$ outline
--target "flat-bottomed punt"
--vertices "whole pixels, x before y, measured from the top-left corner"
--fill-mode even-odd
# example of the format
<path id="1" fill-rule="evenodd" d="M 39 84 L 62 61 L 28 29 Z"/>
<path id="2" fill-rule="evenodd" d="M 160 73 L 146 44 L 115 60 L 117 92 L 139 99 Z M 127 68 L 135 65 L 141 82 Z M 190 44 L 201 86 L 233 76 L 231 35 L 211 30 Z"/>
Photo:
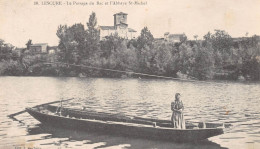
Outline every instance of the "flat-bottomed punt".
<path id="1" fill-rule="evenodd" d="M 223 134 L 224 124 L 216 123 L 205 123 L 201 122 L 197 123 L 186 122 L 186 129 L 176 129 L 172 127 L 171 121 L 136 117 L 130 117 L 117 115 L 109 113 L 97 112 L 86 110 L 66 108 L 61 108 L 57 106 L 51 105 L 41 105 L 30 108 L 26 108 L 26 111 L 32 116 L 43 124 L 51 125 L 57 127 L 62 127 L 64 128 L 81 130 L 99 132 L 107 134 L 128 136 L 135 137 L 139 137 L 147 139 L 165 140 L 169 141 L 180 142 L 192 142 L 207 139 L 207 138 Z M 61 110 L 61 112 L 56 112 Z"/>

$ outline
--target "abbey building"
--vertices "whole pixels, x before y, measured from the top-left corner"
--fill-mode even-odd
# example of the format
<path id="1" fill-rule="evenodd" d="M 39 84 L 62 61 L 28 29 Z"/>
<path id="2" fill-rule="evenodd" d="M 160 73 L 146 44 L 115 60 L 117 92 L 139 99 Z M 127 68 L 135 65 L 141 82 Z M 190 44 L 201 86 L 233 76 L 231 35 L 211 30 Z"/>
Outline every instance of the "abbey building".
<path id="1" fill-rule="evenodd" d="M 128 27 L 127 20 L 127 14 L 122 12 L 114 14 L 114 26 L 100 26 L 98 27 L 100 32 L 100 36 L 101 40 L 106 38 L 108 36 L 116 34 L 121 37 L 127 39 L 135 39 L 136 37 L 136 31 L 133 29 Z"/>

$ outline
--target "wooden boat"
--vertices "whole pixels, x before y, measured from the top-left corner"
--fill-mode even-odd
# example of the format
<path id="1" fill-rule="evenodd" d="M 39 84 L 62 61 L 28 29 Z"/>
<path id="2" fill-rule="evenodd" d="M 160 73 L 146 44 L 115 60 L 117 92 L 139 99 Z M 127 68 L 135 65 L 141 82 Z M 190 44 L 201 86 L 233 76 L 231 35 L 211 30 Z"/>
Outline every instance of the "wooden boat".
<path id="1" fill-rule="evenodd" d="M 179 129 L 173 128 L 171 122 L 168 120 L 164 120 L 152 119 L 137 117 L 128 117 L 120 115 L 108 113 L 98 112 L 80 109 L 62 108 L 52 105 L 41 105 L 30 108 L 26 108 L 26 111 L 32 116 L 43 124 L 51 125 L 57 127 L 98 132 L 114 135 L 121 135 L 135 137 L 139 137 L 149 139 L 164 140 L 178 142 L 187 142 L 203 140 L 213 136 L 223 134 L 224 124 L 208 123 L 195 123 L 195 124 L 186 122 L 186 129 Z"/>

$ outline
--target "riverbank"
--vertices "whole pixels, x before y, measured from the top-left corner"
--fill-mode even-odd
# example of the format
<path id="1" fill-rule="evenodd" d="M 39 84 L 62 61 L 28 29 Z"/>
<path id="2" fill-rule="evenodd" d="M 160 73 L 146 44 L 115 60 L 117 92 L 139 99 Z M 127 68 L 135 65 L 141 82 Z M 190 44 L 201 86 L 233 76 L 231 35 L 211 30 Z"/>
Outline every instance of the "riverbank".
<path id="1" fill-rule="evenodd" d="M 46 53 L 32 51 L 29 46 L 18 54 L 11 50 L 7 50 L 6 54 L 0 56 L 0 75 L 13 76 L 58 76 L 81 77 L 86 77 L 129 78 L 154 78 L 157 76 L 161 76 L 175 78 L 181 78 L 199 80 L 243 80 L 260 81 L 260 38 L 256 36 L 246 38 L 240 41 L 233 41 L 231 37 L 224 31 L 218 31 L 214 34 L 209 33 L 210 39 L 207 38 L 201 41 L 196 41 L 184 39 L 177 43 L 158 39 L 154 39 L 149 30 L 144 28 L 141 35 L 138 39 L 127 40 L 115 35 L 108 36 L 106 40 L 96 41 L 93 49 L 79 47 L 74 45 L 71 47 L 64 47 L 59 44 L 59 50 L 53 53 Z M 152 38 L 148 41 L 143 41 L 143 36 L 147 34 Z M 214 39 L 221 34 L 226 35 L 228 38 L 219 37 L 219 42 Z M 220 47 L 225 40 L 229 43 L 227 47 Z"/>
<path id="2" fill-rule="evenodd" d="M 258 81 L 247 79 L 241 76 L 241 78 L 236 80 L 228 79 L 222 78 L 224 79 L 217 79 L 203 80 L 199 80 L 195 78 L 187 77 L 189 76 L 179 73 L 178 73 L 177 77 L 166 77 L 162 76 L 158 77 L 151 77 L 136 75 L 129 75 L 123 74 L 119 77 L 111 77 L 105 76 L 107 77 L 101 76 L 87 76 L 84 74 L 81 73 L 77 75 L 0 75 L 0 77 L 39 77 L 45 77 L 64 78 L 83 78 L 96 79 L 100 78 L 109 79 L 127 79 L 125 80 L 132 79 L 136 79 L 140 80 L 144 79 L 151 80 L 173 80 L 177 81 L 194 82 L 198 82 L 217 83 L 225 83 L 229 82 L 234 83 L 260 83 L 260 81 Z"/>

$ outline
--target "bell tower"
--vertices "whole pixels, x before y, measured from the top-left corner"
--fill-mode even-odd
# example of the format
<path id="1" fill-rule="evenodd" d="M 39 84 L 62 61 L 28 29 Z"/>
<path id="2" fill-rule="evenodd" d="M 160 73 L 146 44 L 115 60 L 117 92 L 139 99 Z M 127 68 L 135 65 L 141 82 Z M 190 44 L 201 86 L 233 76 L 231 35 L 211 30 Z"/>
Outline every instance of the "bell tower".
<path id="1" fill-rule="evenodd" d="M 127 20 L 127 14 L 122 12 L 114 14 L 114 26 L 116 30 L 120 25 L 121 29 L 123 27 L 127 28 L 128 27 Z"/>

